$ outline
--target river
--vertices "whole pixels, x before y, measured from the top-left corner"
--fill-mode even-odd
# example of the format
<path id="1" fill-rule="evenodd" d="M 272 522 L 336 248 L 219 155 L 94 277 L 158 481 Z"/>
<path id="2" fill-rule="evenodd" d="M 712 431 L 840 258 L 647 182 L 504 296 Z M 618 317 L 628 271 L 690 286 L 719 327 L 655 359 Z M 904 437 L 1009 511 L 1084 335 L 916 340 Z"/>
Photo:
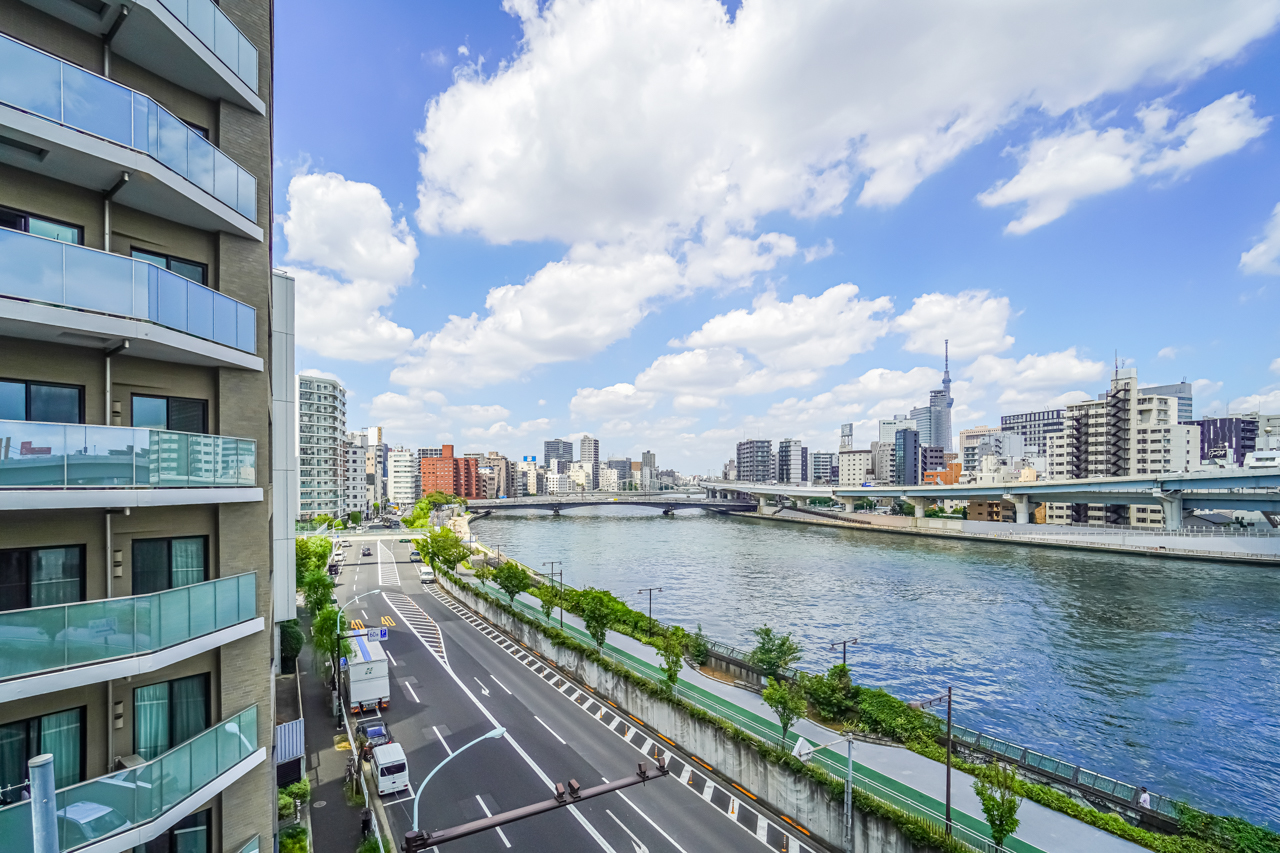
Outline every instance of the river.
<path id="1" fill-rule="evenodd" d="M 648 606 L 641 587 L 662 586 L 653 598 L 653 616 L 749 649 L 752 628 L 763 624 L 794 633 L 806 652 L 801 667 L 815 672 L 841 660 L 830 641 L 858 637 L 848 656 L 855 680 L 907 699 L 930 697 L 954 685 L 956 722 L 1210 810 L 1280 827 L 1280 568 L 940 540 L 721 516 L 688 509 L 666 518 L 652 510 L 617 507 L 572 510 L 559 517 L 543 512 L 500 513 L 474 523 L 477 537 L 535 568 L 550 560 L 562 561 L 567 584 L 607 588 L 640 610 Z"/>

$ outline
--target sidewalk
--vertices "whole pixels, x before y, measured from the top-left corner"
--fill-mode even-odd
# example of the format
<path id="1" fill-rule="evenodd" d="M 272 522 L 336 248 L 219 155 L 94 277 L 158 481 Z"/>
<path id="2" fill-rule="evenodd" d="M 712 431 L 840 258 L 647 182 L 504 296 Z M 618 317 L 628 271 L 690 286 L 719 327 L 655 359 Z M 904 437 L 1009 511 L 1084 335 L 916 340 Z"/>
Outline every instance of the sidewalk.
<path id="1" fill-rule="evenodd" d="M 857 742 L 854 749 L 855 784 L 882 799 L 914 811 L 913 805 L 939 816 L 945 812 L 945 766 L 904 748 Z M 1054 853 L 1133 853 L 1144 848 L 1032 802 L 1024 801 L 1018 813 L 1022 823 L 1016 835 L 1006 841 L 1006 848 L 1014 851 Z M 758 694 L 718 680 L 686 667 L 681 670 L 677 692 L 682 697 L 758 736 L 776 743 L 782 733 L 775 716 Z M 657 651 L 633 638 L 610 631 L 604 647 L 607 655 L 648 677 L 659 681 L 665 677 Z M 953 768 L 952 787 L 953 821 L 988 836 L 979 800 L 972 789 L 974 778 Z M 838 733 L 806 719 L 796 722 L 786 741 L 792 747 L 798 734 L 818 746 L 839 739 Z M 841 779 L 845 776 L 847 759 L 843 745 L 817 753 L 820 765 Z M 588 645 L 594 645 L 579 617 L 564 613 L 564 629 Z M 516 603 L 527 614 L 544 622 L 538 600 L 524 593 L 516 597 Z M 506 594 L 491 584 L 484 587 L 499 598 L 506 599 Z M 550 624 L 560 626 L 560 610 L 555 609 Z"/>
<path id="2" fill-rule="evenodd" d="M 307 643 L 298 659 L 298 674 L 301 682 L 303 712 L 305 719 L 306 761 L 307 777 L 311 785 L 310 820 L 312 849 L 326 853 L 354 853 L 361 841 L 359 808 L 347 806 L 342 785 L 349 753 L 334 748 L 334 737 L 340 733 L 333 715 L 330 689 L 320 681 L 312 647 Z"/>

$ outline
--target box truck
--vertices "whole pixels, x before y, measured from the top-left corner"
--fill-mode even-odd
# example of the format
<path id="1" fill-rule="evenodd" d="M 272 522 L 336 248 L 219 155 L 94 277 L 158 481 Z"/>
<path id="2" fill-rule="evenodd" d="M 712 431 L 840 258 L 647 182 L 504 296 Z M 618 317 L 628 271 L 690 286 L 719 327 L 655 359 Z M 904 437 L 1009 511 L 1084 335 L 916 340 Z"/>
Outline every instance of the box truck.
<path id="1" fill-rule="evenodd" d="M 390 698 L 388 664 L 388 658 L 380 643 L 356 635 L 352 640 L 352 652 L 344 677 L 348 705 L 352 713 L 388 707 Z"/>

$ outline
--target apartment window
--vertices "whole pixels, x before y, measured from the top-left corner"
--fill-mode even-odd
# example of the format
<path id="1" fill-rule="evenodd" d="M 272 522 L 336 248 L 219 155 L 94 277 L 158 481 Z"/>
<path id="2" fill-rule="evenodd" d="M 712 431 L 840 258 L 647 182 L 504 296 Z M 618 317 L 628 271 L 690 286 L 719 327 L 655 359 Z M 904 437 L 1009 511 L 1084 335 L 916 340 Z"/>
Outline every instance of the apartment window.
<path id="1" fill-rule="evenodd" d="M 192 738 L 209 728 L 209 677 L 207 672 L 187 677 L 138 688 L 134 690 L 135 754 L 149 761 Z"/>
<path id="2" fill-rule="evenodd" d="M 22 799 L 25 783 L 28 779 L 28 760 L 38 755 L 48 753 L 54 756 L 55 788 L 61 788 L 79 783 L 84 780 L 85 706 L 64 711 L 0 725 L 0 803 L 7 805 Z"/>
<path id="3" fill-rule="evenodd" d="M 12 549 L 0 551 L 0 611 L 6 611 L 83 601 L 85 597 L 85 549 L 83 545 L 32 549 Z"/>
<path id="4" fill-rule="evenodd" d="M 209 828 L 211 810 L 207 809 L 185 817 L 159 837 L 147 842 L 142 848 L 143 853 L 210 853 L 211 841 Z"/>
<path id="5" fill-rule="evenodd" d="M 84 386 L 0 379 L 0 419 L 11 420 L 62 423 L 84 423 Z"/>
<path id="6" fill-rule="evenodd" d="M 137 595 L 148 594 L 202 582 L 207 579 L 208 538 L 204 536 L 178 538 L 148 539 L 134 539 L 132 550 L 132 594 Z"/>
<path id="7" fill-rule="evenodd" d="M 152 263 L 198 284 L 208 286 L 207 275 L 207 265 L 197 262 L 141 250 L 134 248 L 131 257 Z"/>
<path id="8" fill-rule="evenodd" d="M 201 399 L 144 395 L 134 394 L 132 398 L 132 425 L 136 427 L 177 431 L 204 434 L 208 432 L 207 423 L 207 401 Z"/>
<path id="9" fill-rule="evenodd" d="M 0 207 L 0 227 L 24 232 L 70 244 L 83 245 L 83 227 L 7 208 Z"/>

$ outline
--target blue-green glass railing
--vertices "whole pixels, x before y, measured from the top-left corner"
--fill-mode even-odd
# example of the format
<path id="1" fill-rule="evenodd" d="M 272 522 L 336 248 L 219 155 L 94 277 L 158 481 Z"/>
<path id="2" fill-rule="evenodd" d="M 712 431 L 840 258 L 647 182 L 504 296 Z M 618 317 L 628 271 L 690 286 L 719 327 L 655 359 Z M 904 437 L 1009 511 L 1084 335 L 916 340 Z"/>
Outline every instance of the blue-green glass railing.
<path id="1" fill-rule="evenodd" d="M 0 420 L 0 488 L 75 487 L 180 487 L 253 486 L 256 482 L 256 442 L 248 439 L 137 428 Z"/>
<path id="2" fill-rule="evenodd" d="M 242 847 L 238 853 L 259 853 L 260 849 L 260 836 L 255 836 Z"/>
<path id="3" fill-rule="evenodd" d="M 148 97 L 8 37 L 0 35 L 0 102 L 145 153 L 252 221 L 257 221 L 256 179 L 197 132 Z"/>
<path id="4" fill-rule="evenodd" d="M 154 652 L 251 620 L 256 616 L 256 573 L 251 572 L 145 595 L 0 612 L 0 679 L 9 679 Z"/>
<path id="5" fill-rule="evenodd" d="M 250 353 L 256 352 L 256 310 L 252 307 L 148 262 L 0 227 L 0 295 L 20 298 L 144 320 Z"/>
<path id="6" fill-rule="evenodd" d="M 162 5 L 166 8 L 200 41 L 207 47 L 238 77 L 257 93 L 258 87 L 258 51 L 218 6 L 209 0 L 161 0 Z"/>
<path id="7" fill-rule="evenodd" d="M 257 708 L 256 704 L 145 764 L 59 790 L 56 795 L 57 802 L 60 851 L 68 851 L 150 822 L 166 814 L 188 797 L 257 751 Z M 6 850 L 34 850 L 30 800 L 0 808 L 0 834 Z"/>

